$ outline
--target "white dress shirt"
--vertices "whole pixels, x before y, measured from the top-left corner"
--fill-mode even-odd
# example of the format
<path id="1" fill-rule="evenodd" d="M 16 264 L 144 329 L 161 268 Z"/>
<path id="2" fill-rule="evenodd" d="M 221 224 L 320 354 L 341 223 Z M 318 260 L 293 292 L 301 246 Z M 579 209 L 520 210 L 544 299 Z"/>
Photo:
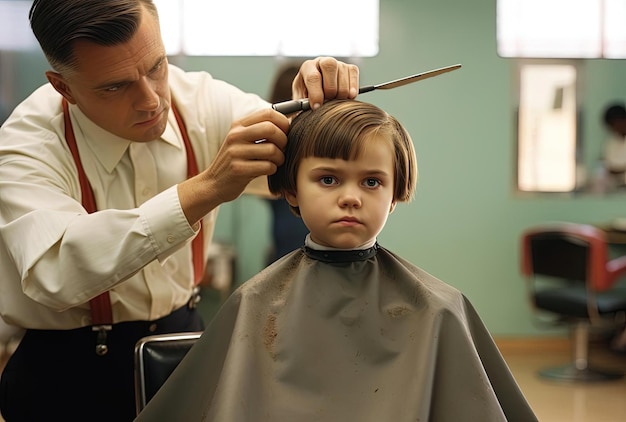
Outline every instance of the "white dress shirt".
<path id="1" fill-rule="evenodd" d="M 623 172 L 623 174 L 619 174 L 613 177 L 618 185 L 622 186 L 622 185 L 626 184 L 626 138 L 615 134 L 612 134 L 607 140 L 604 147 L 604 160 L 606 168 L 614 172 Z"/>
<path id="2" fill-rule="evenodd" d="M 48 83 L 37 90 L 18 106 L 0 130 L 0 314 L 9 323 L 26 328 L 45 329 L 72 329 L 92 324 L 88 300 L 105 291 L 110 290 L 114 322 L 157 319 L 184 305 L 189 298 L 193 283 L 191 241 L 196 234 L 185 218 L 179 202 L 176 185 L 187 177 L 187 161 L 181 134 L 171 111 L 166 129 L 161 138 L 145 144 L 156 166 L 156 180 L 136 180 L 128 141 L 110 134 L 87 119 L 77 107 L 70 105 L 71 119 L 82 163 L 94 193 L 98 212 L 88 215 L 82 205 L 77 171 L 65 140 L 61 97 Z M 203 72 L 187 72 L 170 65 L 169 80 L 173 100 L 186 126 L 201 172 L 213 160 L 233 121 L 268 105 L 258 96 L 245 93 Z M 211 240 L 217 214 L 217 208 L 204 219 L 205 255 Z"/>

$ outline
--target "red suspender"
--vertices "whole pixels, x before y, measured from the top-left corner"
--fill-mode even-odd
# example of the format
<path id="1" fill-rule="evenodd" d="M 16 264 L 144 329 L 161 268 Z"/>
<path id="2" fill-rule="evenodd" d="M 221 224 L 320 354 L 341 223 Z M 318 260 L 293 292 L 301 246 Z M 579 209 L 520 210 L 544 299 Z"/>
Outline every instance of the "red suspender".
<path id="1" fill-rule="evenodd" d="M 197 236 L 192 240 L 192 244 L 194 276 L 194 283 L 196 286 L 200 284 L 204 274 L 204 241 L 202 220 L 200 222 L 200 227 Z M 181 133 L 184 143 L 186 151 L 188 165 L 187 178 L 190 178 L 199 174 L 197 163 L 188 135 L 186 127 L 173 102 L 172 103 L 172 109 Z"/>
<path id="2" fill-rule="evenodd" d="M 81 190 L 82 200 L 83 207 L 90 213 L 97 211 L 94 195 L 85 173 L 80 159 L 72 125 L 67 101 L 63 98 L 62 103 L 64 114 L 65 134 L 66 140 L 77 168 Z M 97 326 L 110 326 L 113 322 L 109 292 L 108 291 L 101 294 L 90 301 L 92 320 L 92 325 Z M 197 285 L 203 277 L 204 267 L 204 258 L 203 231 L 201 224 L 199 234 L 192 240 L 192 255 L 194 271 L 194 284 Z M 186 128 L 173 103 L 172 104 L 172 109 L 176 118 L 184 143 L 187 156 L 188 169 L 187 174 L 188 178 L 195 176 L 199 173 L 196 158 L 189 139 Z M 102 353 L 106 354 L 106 350 Z"/>
<path id="3" fill-rule="evenodd" d="M 89 214 L 97 211 L 94 195 L 85 173 L 80 159 L 68 108 L 67 100 L 63 99 L 62 104 L 63 104 L 65 131 L 66 141 L 69 147 L 76 165 L 81 189 L 82 201 L 83 206 Z M 90 300 L 93 325 L 111 325 L 113 320 L 109 293 L 105 292 Z"/>

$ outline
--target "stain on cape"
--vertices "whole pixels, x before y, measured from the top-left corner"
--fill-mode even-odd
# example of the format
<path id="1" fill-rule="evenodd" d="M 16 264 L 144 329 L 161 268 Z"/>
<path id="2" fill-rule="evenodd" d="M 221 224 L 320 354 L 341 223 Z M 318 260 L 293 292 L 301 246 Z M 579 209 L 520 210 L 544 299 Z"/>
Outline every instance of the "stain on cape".
<path id="1" fill-rule="evenodd" d="M 264 344 L 266 348 L 274 360 L 275 357 L 274 344 L 277 335 L 276 326 L 276 314 L 269 314 L 267 318 L 266 323 L 264 329 Z"/>

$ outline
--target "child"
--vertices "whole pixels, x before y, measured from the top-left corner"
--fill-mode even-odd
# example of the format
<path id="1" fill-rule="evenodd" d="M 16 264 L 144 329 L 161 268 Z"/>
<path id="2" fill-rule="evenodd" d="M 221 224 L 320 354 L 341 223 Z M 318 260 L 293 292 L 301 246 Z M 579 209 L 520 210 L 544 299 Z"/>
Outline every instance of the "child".
<path id="1" fill-rule="evenodd" d="M 416 183 L 417 167 L 411 138 L 397 120 L 373 105 L 353 100 L 330 101 L 317 110 L 303 112 L 295 118 L 289 131 L 284 163 L 270 179 L 270 190 L 283 195 L 310 230 L 304 247 L 287 255 L 252 278 L 233 293 L 196 344 L 162 388 L 139 416 L 138 420 L 233 421 L 356 421 L 360 422 L 415 421 L 532 421 L 536 419 L 490 336 L 471 304 L 460 292 L 378 245 L 376 239 L 397 202 L 411 200 Z"/>

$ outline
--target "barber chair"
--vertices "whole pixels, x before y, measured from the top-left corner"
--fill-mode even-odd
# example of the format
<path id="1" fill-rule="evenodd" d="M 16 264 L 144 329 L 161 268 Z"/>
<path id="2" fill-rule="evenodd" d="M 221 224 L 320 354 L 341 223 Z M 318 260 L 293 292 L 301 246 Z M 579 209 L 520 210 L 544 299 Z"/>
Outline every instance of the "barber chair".
<path id="1" fill-rule="evenodd" d="M 594 226 L 571 223 L 550 223 L 530 227 L 521 234 L 521 272 L 525 276 L 528 294 L 535 316 L 548 316 L 549 323 L 566 324 L 570 327 L 572 360 L 569 364 L 561 367 L 544 369 L 539 372 L 540 377 L 565 381 L 593 381 L 614 380 L 623 377 L 622 373 L 592 368 L 589 363 L 589 339 L 591 329 L 623 326 L 626 313 L 626 288 L 617 286 L 620 277 L 626 273 L 626 256 L 610 259 L 604 231 Z"/>
<path id="2" fill-rule="evenodd" d="M 189 332 L 172 334 L 148 336 L 141 339 L 137 342 L 135 349 L 135 394 L 137 415 L 142 410 L 171 374 L 200 336 L 202 332 Z"/>

